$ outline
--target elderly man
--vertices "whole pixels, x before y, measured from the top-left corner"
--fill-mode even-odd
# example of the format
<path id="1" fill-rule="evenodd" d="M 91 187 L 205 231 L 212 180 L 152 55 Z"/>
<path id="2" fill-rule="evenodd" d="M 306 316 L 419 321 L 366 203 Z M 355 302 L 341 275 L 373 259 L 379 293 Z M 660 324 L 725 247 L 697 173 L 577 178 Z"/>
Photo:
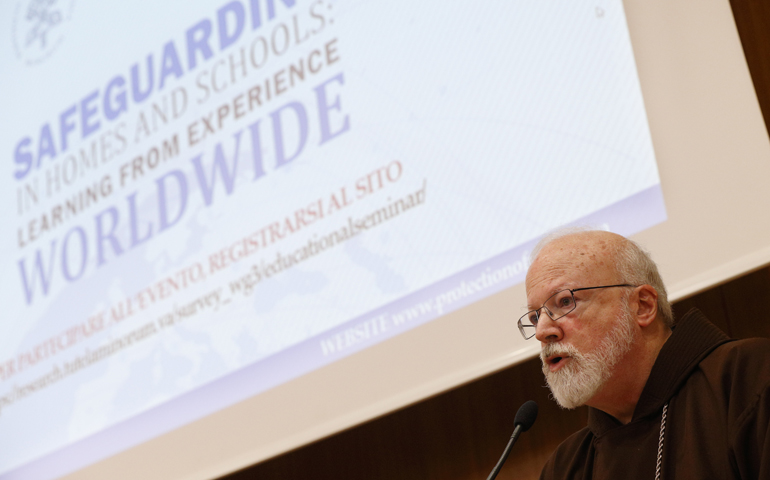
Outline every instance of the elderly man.
<path id="1" fill-rule="evenodd" d="M 638 245 L 623 237 L 604 231 L 584 231 L 549 237 L 536 248 L 526 281 L 529 312 L 520 319 L 519 328 L 526 339 L 534 336 L 541 342 L 543 370 L 554 398 L 564 408 L 589 405 L 589 425 L 564 441 L 551 456 L 542 472 L 541 479 L 760 479 L 770 479 L 770 339 L 732 340 L 705 319 L 699 311 L 691 311 L 674 325 L 672 311 L 656 265 Z"/>

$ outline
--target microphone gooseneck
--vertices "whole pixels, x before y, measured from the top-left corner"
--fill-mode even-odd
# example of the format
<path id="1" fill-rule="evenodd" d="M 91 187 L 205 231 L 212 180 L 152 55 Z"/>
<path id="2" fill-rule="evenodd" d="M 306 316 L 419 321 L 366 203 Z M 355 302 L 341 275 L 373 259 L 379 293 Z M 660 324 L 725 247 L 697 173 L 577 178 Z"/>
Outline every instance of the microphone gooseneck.
<path id="1" fill-rule="evenodd" d="M 538 408 L 536 401 L 531 400 L 524 403 L 518 410 L 514 420 L 515 427 L 512 435 L 502 455 L 497 464 L 486 480 L 492 480 L 496 477 L 510 453 L 514 444 L 521 432 L 525 432 L 531 428 L 537 418 Z"/>

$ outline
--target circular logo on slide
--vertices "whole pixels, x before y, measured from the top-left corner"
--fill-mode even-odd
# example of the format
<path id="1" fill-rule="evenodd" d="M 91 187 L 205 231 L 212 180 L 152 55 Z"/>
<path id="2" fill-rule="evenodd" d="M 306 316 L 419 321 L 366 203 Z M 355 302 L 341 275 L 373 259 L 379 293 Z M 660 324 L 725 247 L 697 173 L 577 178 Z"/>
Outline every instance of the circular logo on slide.
<path id="1" fill-rule="evenodd" d="M 13 46 L 18 59 L 29 65 L 39 64 L 49 58 L 64 41 L 67 24 L 71 21 L 74 4 L 74 0 L 20 0 L 16 5 L 12 21 Z"/>

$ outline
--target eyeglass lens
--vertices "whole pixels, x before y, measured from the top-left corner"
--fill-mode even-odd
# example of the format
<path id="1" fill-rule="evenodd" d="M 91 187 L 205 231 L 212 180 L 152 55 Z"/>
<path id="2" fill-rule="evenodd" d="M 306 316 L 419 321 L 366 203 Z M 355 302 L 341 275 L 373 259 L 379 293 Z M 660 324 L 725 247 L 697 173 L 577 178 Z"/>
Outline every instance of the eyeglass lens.
<path id="1" fill-rule="evenodd" d="M 548 316 L 553 320 L 557 320 L 575 309 L 575 301 L 571 290 L 562 290 L 549 297 L 540 309 L 527 312 L 519 321 L 519 330 L 526 339 L 530 338 L 535 335 L 536 328 L 539 318 L 540 312 L 545 311 Z"/>

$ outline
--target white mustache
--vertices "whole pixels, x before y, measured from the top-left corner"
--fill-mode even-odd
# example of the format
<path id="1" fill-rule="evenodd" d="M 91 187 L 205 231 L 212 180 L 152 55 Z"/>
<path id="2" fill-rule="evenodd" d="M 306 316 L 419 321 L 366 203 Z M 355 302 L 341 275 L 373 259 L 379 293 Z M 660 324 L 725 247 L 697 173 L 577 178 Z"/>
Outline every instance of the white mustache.
<path id="1" fill-rule="evenodd" d="M 540 357 L 542 362 L 545 363 L 546 358 L 556 355 L 566 357 L 566 356 L 573 357 L 577 357 L 581 355 L 581 353 L 577 348 L 570 344 L 550 343 L 544 345 L 541 349 Z"/>

